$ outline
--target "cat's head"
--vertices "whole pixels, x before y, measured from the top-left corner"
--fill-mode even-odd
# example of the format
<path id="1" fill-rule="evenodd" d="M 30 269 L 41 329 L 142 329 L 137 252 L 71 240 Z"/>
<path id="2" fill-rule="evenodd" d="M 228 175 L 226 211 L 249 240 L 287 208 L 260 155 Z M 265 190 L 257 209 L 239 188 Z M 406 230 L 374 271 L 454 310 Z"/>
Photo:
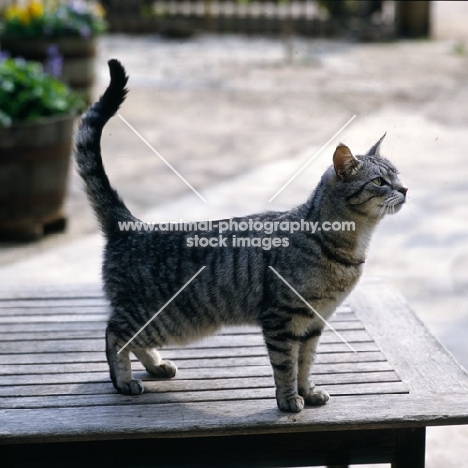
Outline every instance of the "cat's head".
<path id="1" fill-rule="evenodd" d="M 387 214 L 392 214 L 398 212 L 406 200 L 407 187 L 403 185 L 398 176 L 398 171 L 394 165 L 380 154 L 380 148 L 385 135 L 376 142 L 364 156 L 354 156 L 346 145 L 342 144 L 338 145 L 333 157 L 333 162 L 335 173 L 335 182 L 346 204 L 351 210 L 373 218 L 380 218 Z"/>

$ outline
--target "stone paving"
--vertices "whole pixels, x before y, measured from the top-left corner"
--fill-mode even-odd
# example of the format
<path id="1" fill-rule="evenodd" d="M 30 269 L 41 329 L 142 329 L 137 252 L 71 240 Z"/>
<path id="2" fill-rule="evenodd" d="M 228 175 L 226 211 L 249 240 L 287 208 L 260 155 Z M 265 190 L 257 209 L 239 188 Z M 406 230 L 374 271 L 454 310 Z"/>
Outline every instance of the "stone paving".
<path id="1" fill-rule="evenodd" d="M 387 130 L 383 153 L 395 162 L 409 188 L 408 203 L 400 213 L 383 221 L 371 246 L 365 274 L 384 277 L 404 296 L 419 316 L 467 368 L 468 350 L 465 337 L 468 330 L 468 172 L 465 155 L 468 142 L 468 55 L 452 40 L 363 44 L 293 39 L 293 55 L 280 39 L 199 36 L 183 43 L 154 37 L 107 36 L 99 45 L 96 96 L 105 88 L 108 79 L 105 61 L 113 56 L 121 60 L 130 75 L 130 94 L 120 113 L 208 200 L 204 204 L 120 119 L 114 118 L 103 132 L 103 157 L 111 181 L 137 216 L 148 221 L 221 218 L 268 209 L 286 209 L 305 200 L 330 161 L 334 145 L 343 140 L 356 153 L 364 152 Z M 98 281 L 102 243 L 76 174 L 72 172 L 67 207 L 70 223 L 68 231 L 29 245 L 0 244 L 0 281 L 3 287 L 52 282 L 72 283 Z M 459 467 L 466 463 L 468 431 L 465 427 L 428 429 L 427 468 Z M 270 204 L 268 200 L 353 114 L 357 118 Z"/>

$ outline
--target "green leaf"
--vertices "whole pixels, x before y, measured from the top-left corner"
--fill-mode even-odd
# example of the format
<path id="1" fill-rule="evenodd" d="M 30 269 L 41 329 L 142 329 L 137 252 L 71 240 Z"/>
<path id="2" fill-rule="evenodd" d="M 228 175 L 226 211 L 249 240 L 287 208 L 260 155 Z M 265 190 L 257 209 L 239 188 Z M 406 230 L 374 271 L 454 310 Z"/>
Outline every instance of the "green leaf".
<path id="1" fill-rule="evenodd" d="M 1 114 L 0 125 L 5 126 L 17 121 L 29 121 L 42 117 L 79 111 L 85 108 L 85 103 L 77 94 L 73 92 L 63 83 L 49 75 L 43 73 L 41 64 L 15 59 L 5 59 L 0 62 L 0 110 Z"/>

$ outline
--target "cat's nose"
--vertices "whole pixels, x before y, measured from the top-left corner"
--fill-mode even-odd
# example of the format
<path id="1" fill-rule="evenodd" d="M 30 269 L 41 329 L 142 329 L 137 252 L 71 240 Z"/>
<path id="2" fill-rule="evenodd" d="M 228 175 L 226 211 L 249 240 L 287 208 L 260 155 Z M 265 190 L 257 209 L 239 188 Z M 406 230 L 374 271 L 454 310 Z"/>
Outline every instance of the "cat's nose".
<path id="1" fill-rule="evenodd" d="M 406 196 L 408 189 L 407 187 L 402 187 L 397 190 L 404 195 L 405 196 Z"/>

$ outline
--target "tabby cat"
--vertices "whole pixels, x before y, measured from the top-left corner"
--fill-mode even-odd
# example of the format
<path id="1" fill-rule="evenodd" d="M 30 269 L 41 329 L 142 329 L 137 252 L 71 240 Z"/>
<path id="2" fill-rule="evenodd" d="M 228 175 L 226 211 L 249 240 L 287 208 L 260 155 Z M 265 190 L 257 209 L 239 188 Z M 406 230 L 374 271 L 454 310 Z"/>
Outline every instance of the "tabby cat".
<path id="1" fill-rule="evenodd" d="M 327 169 L 307 202 L 286 212 L 267 212 L 233 219 L 237 221 L 299 221 L 332 222 L 353 221 L 355 231 L 301 230 L 288 235 L 287 247 L 231 247 L 236 231 L 225 232 L 226 247 L 188 247 L 195 232 L 173 231 L 122 231 L 118 222 L 136 221 L 108 180 L 101 160 L 100 141 L 104 125 L 115 114 L 125 98 L 128 77 L 118 60 L 109 60 L 111 82 L 104 94 L 83 116 L 75 140 L 75 156 L 79 172 L 85 183 L 89 199 L 106 239 L 102 272 L 105 293 L 111 305 L 111 312 L 106 332 L 106 353 L 113 385 L 122 394 L 137 395 L 145 391 L 142 381 L 133 378 L 129 353 L 133 352 L 151 375 L 172 378 L 178 368 L 171 362 L 161 358 L 156 348 L 175 343 L 183 344 L 213 333 L 223 325 L 256 324 L 261 326 L 273 370 L 278 408 L 285 411 L 298 412 L 306 405 L 320 405 L 329 401 L 329 395 L 309 381 L 310 369 L 324 322 L 268 267 L 273 267 L 326 320 L 353 288 L 361 275 L 369 242 L 377 223 L 385 214 L 397 212 L 405 202 L 407 189 L 400 181 L 395 166 L 379 154 L 382 138 L 364 155 L 355 157 L 346 145 L 340 144 L 333 155 L 333 165 Z M 137 337 L 133 337 L 154 315 L 203 266 L 207 266 Z M 278 229 L 271 233 L 259 232 L 241 233 L 251 237 L 284 238 L 285 233 Z M 209 239 L 220 235 L 214 227 L 199 234 Z"/>

